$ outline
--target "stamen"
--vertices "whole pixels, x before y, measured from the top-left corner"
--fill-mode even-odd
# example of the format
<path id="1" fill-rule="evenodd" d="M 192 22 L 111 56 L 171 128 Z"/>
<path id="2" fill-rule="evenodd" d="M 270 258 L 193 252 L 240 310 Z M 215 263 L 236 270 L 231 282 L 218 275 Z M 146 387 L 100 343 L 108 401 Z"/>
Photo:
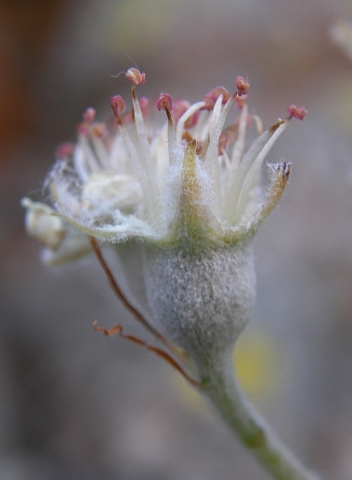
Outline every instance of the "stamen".
<path id="1" fill-rule="evenodd" d="M 145 73 L 141 73 L 137 68 L 131 68 L 127 70 L 126 74 L 126 78 L 131 82 L 133 86 L 138 86 L 136 85 L 144 84 L 145 82 L 146 77 Z"/>
<path id="2" fill-rule="evenodd" d="M 57 148 L 56 153 L 56 157 L 62 159 L 64 159 L 70 157 L 73 153 L 75 146 L 72 142 L 66 142 L 64 143 L 63 143 Z"/>
<path id="3" fill-rule="evenodd" d="M 223 96 L 224 95 L 220 94 L 216 101 L 213 109 L 209 126 L 209 135 L 211 138 L 214 129 L 216 126 L 221 113 L 222 108 Z"/>
<path id="4" fill-rule="evenodd" d="M 89 177 L 91 173 L 90 168 L 88 167 L 84 152 L 83 151 L 83 146 L 78 143 L 75 147 L 73 155 L 73 164 L 78 176 L 82 183 L 85 183 Z"/>
<path id="5" fill-rule="evenodd" d="M 126 128 L 119 115 L 125 110 L 125 103 L 120 95 L 115 96 L 110 99 L 110 105 L 113 111 L 123 139 L 132 163 L 134 163 L 136 174 L 140 181 L 147 207 L 148 214 L 152 217 L 154 211 L 153 198 L 150 194 L 151 191 L 157 195 L 158 189 L 150 171 L 151 167 L 150 148 L 139 101 L 136 97 L 133 84 L 132 89 L 132 96 L 133 108 L 132 117 L 135 121 L 136 130 L 139 141 L 139 145 L 132 142 Z M 152 182 L 152 188 L 149 187 Z"/>
<path id="6" fill-rule="evenodd" d="M 173 103 L 172 98 L 169 94 L 161 93 L 157 102 L 156 105 L 159 111 L 164 110 L 166 113 L 168 121 L 168 144 L 169 164 L 170 166 L 176 164 L 176 135 L 174 127 L 173 120 L 171 115 L 171 111 L 173 108 Z"/>
<path id="7" fill-rule="evenodd" d="M 94 123 L 91 127 L 91 132 L 93 137 L 99 138 L 101 139 L 107 136 L 108 132 L 105 124 L 103 123 Z"/>
<path id="8" fill-rule="evenodd" d="M 139 101 L 140 109 L 143 117 L 147 116 L 149 112 L 149 101 L 146 97 L 142 97 L 137 101 Z M 135 115 L 133 107 L 129 112 L 127 112 L 123 115 L 122 120 L 125 125 L 129 125 L 135 121 Z"/>
<path id="9" fill-rule="evenodd" d="M 149 112 L 149 101 L 147 97 L 141 97 L 139 100 L 139 105 L 142 116 L 145 117 Z M 123 117 L 122 116 L 122 120 L 125 125 L 129 125 L 135 121 L 135 114 L 133 106 L 130 111 L 125 113 Z M 136 101 L 136 97 L 133 90 L 132 96 Z"/>
<path id="10" fill-rule="evenodd" d="M 218 149 L 219 155 L 224 153 L 223 152 L 227 149 L 232 137 L 233 137 L 233 132 L 227 129 L 222 132 L 219 138 L 218 147 Z"/>
<path id="11" fill-rule="evenodd" d="M 80 157 L 81 161 L 85 164 L 86 169 L 88 169 L 89 174 L 94 173 L 100 172 L 101 166 L 98 161 L 96 156 L 92 149 L 91 144 L 89 140 L 85 135 L 80 138 L 80 144 L 78 148 L 81 148 Z"/>
<path id="12" fill-rule="evenodd" d="M 90 131 L 89 127 L 86 122 L 78 125 L 77 130 L 77 134 L 84 137 L 89 137 L 90 133 Z"/>
<path id="13" fill-rule="evenodd" d="M 79 128 L 79 142 L 76 147 L 75 151 L 74 160 L 74 164 L 82 179 L 88 176 L 92 173 L 96 173 L 100 171 L 102 166 L 97 159 L 91 146 L 92 138 L 91 133 L 91 129 L 86 125 L 81 125 Z"/>
<path id="14" fill-rule="evenodd" d="M 109 170 L 111 167 L 109 160 L 109 153 L 107 148 L 103 141 L 106 137 L 108 133 L 106 125 L 103 123 L 94 123 L 91 128 L 92 138 L 91 140 L 93 148 L 101 166 L 105 169 Z"/>
<path id="15" fill-rule="evenodd" d="M 253 120 L 254 119 L 256 126 L 258 135 L 261 135 L 263 132 L 263 124 L 259 116 L 257 115 L 252 115 Z"/>
<path id="16" fill-rule="evenodd" d="M 148 113 L 149 109 L 149 101 L 147 97 L 144 96 L 139 99 L 140 108 L 143 115 L 144 116 Z"/>
<path id="17" fill-rule="evenodd" d="M 166 114 L 168 118 L 169 124 L 173 125 L 172 121 L 171 112 L 173 108 L 173 103 L 172 98 L 169 94 L 165 93 L 161 93 L 158 100 L 156 104 L 158 110 L 161 111 L 162 109 L 165 110 Z"/>
<path id="18" fill-rule="evenodd" d="M 94 122 L 96 113 L 95 109 L 90 107 L 91 108 L 87 108 L 83 116 L 84 121 L 89 124 L 92 124 L 90 123 Z"/>
<path id="19" fill-rule="evenodd" d="M 94 122 L 96 111 L 92 108 L 88 108 L 83 115 L 85 122 L 79 125 L 78 130 L 78 134 L 80 138 L 80 146 L 76 151 L 74 157 L 74 164 L 82 180 L 86 180 L 90 174 L 101 170 L 101 168 L 109 168 L 108 156 L 108 152 L 102 141 L 102 139 L 106 137 L 108 132 L 105 124 L 103 123 Z M 111 103 L 113 110 L 118 111 L 117 104 L 118 102 L 117 97 L 112 98 L 110 103 Z"/>
<path id="20" fill-rule="evenodd" d="M 121 121 L 119 117 L 124 111 L 125 109 L 125 102 L 121 96 L 117 95 L 110 98 L 110 106 L 117 121 L 117 123 L 120 123 Z"/>
<path id="21" fill-rule="evenodd" d="M 286 127 L 287 122 L 280 120 L 255 140 L 250 148 L 241 161 L 233 178 L 230 186 L 226 204 L 225 213 L 227 218 L 232 222 L 240 220 L 236 218 L 237 214 L 244 211 L 243 206 L 251 189 L 255 177 L 259 172 L 265 157 L 276 140 Z"/>
<path id="22" fill-rule="evenodd" d="M 215 104 L 217 100 L 220 95 L 224 95 L 223 96 L 222 104 L 225 105 L 231 96 L 229 92 L 223 87 L 221 86 L 217 86 L 217 87 L 209 92 L 203 97 L 203 101 L 205 102 L 205 106 L 203 108 L 209 111 L 213 109 Z"/>
<path id="23" fill-rule="evenodd" d="M 238 122 L 234 123 L 235 124 L 230 125 L 223 130 L 219 138 L 218 148 L 219 152 L 219 155 L 224 155 L 225 153 L 229 160 L 229 161 L 231 165 L 231 161 L 228 153 L 229 147 L 229 146 L 233 144 L 235 140 L 238 136 L 238 129 L 239 127 Z M 231 172 L 227 176 L 226 178 L 228 179 Z"/>
<path id="24" fill-rule="evenodd" d="M 220 207 L 222 211 L 224 211 L 228 195 L 235 175 L 237 175 L 235 172 L 240 164 L 244 147 L 246 130 L 249 124 L 248 109 L 246 105 L 241 114 L 239 119 L 236 123 L 229 126 L 221 133 L 219 140 L 219 153 L 223 155 L 226 161 L 225 163 L 226 169 L 226 175 L 222 175 L 222 183 L 220 191 Z M 231 151 L 226 151 L 236 138 L 236 140 L 232 149 L 231 161 L 229 156 Z"/>
<path id="25" fill-rule="evenodd" d="M 136 142 L 132 142 L 126 127 L 118 117 L 116 117 L 117 124 L 126 149 L 129 158 L 132 166 L 132 169 L 135 173 L 140 182 L 143 192 L 143 196 L 146 202 L 147 212 L 152 214 L 154 207 L 152 203 L 153 199 L 150 194 L 150 187 L 147 169 L 145 167 L 145 157 L 142 152 L 140 155 L 140 148 L 138 152 L 136 146 L 137 148 Z M 148 139 L 146 138 L 148 146 L 149 147 Z"/>
<path id="26" fill-rule="evenodd" d="M 278 138 L 286 128 L 287 124 L 284 120 L 280 120 L 270 128 L 268 132 L 270 136 L 266 143 L 256 157 L 255 161 L 251 165 L 243 181 L 242 187 L 239 194 L 238 199 L 237 207 L 239 212 L 244 206 L 247 201 L 247 195 L 248 195 L 257 175 L 258 175 L 261 167 L 268 153 Z M 263 135 L 265 135 L 265 131 Z"/>
<path id="27" fill-rule="evenodd" d="M 233 96 L 228 99 L 226 104 L 222 110 L 216 125 L 210 138 L 209 144 L 207 150 L 204 160 L 204 165 L 211 177 L 215 183 L 215 191 L 219 200 L 220 196 L 220 168 L 218 160 L 218 152 L 219 138 L 221 134 L 222 130 L 224 124 L 233 100 Z"/>
<path id="28" fill-rule="evenodd" d="M 206 106 L 205 102 L 201 101 L 196 103 L 192 105 L 184 112 L 180 118 L 177 123 L 176 134 L 176 140 L 179 144 L 181 141 L 181 139 L 186 122 L 192 118 L 197 112 Z M 197 117 L 193 117 L 196 118 L 197 120 Z"/>
<path id="29" fill-rule="evenodd" d="M 289 112 L 289 116 L 288 119 L 291 119 L 292 117 L 302 120 L 305 118 L 307 111 L 303 106 L 301 106 L 297 107 L 296 105 L 292 105 L 286 110 Z"/>
<path id="30" fill-rule="evenodd" d="M 242 96 L 247 95 L 249 90 L 249 82 L 244 77 L 240 76 L 239 75 L 236 79 L 235 83 L 237 90 L 237 96 L 241 97 Z"/>
<path id="31" fill-rule="evenodd" d="M 149 219 L 152 223 L 157 218 L 156 211 L 159 207 L 158 200 L 160 190 L 155 174 L 154 164 L 152 158 L 150 145 L 146 128 L 139 101 L 136 96 L 134 87 L 133 85 L 131 90 L 132 96 L 133 109 L 135 126 L 138 141 L 135 146 L 137 150 L 139 158 L 141 162 L 145 177 L 146 194 L 145 198 L 147 206 L 147 210 Z"/>
<path id="32" fill-rule="evenodd" d="M 242 110 L 247 103 L 247 100 L 248 96 L 246 95 L 241 95 L 243 96 L 236 95 L 235 99 L 236 107 L 240 110 Z"/>
<path id="33" fill-rule="evenodd" d="M 239 120 L 238 132 L 238 136 L 235 144 L 233 150 L 231 159 L 232 167 L 233 172 L 237 168 L 240 163 L 245 141 L 246 129 L 247 127 L 248 109 L 247 103 L 242 108 Z"/>
<path id="34" fill-rule="evenodd" d="M 281 163 L 268 165 L 272 168 L 271 180 L 271 184 L 264 203 L 252 217 L 244 228 L 253 235 L 261 223 L 265 220 L 275 207 L 282 196 L 290 175 L 291 165 L 290 163 L 283 162 Z"/>
<path id="35" fill-rule="evenodd" d="M 227 174 L 231 169 L 231 162 L 226 150 L 222 150 L 221 152 L 223 159 L 223 164 L 226 170 Z"/>
<path id="36" fill-rule="evenodd" d="M 174 101 L 173 106 L 172 114 L 172 118 L 175 124 L 177 124 L 177 123 L 184 113 L 189 109 L 190 105 L 190 104 L 187 100 L 183 99 L 178 99 Z"/>

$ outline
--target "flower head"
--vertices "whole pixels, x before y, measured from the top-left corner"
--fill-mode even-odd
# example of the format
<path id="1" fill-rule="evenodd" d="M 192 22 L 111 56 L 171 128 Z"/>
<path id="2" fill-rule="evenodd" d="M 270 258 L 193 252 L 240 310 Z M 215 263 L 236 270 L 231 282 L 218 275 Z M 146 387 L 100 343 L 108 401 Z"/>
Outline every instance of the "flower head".
<path id="1" fill-rule="evenodd" d="M 291 117 L 304 118 L 305 110 L 301 107 L 290 106 L 287 120 L 279 119 L 272 127 L 262 133 L 259 119 L 249 114 L 247 103 L 249 84 L 243 77 L 236 77 L 237 92 L 230 94 L 224 87 L 217 87 L 203 97 L 201 101 L 191 104 L 184 100 L 173 101 L 170 95 L 162 93 L 157 103 L 157 108 L 166 112 L 166 123 L 158 127 L 152 125 L 149 105 L 145 98 L 137 99 L 136 87 L 145 82 L 145 74 L 133 67 L 126 72 L 126 78 L 131 82 L 132 106 L 130 111 L 126 111 L 126 103 L 120 95 L 111 98 L 110 103 L 116 124 L 109 127 L 95 121 L 95 109 L 88 108 L 78 129 L 78 140 L 75 146 L 64 144 L 57 152 L 57 161 L 45 184 L 57 217 L 46 223 L 47 230 L 61 231 L 73 228 L 81 232 L 109 242 L 116 243 L 134 238 L 159 245 L 168 245 L 180 242 L 191 244 L 196 242 L 233 245 L 242 239 L 249 238 L 277 203 L 286 185 L 291 165 L 284 163 L 269 165 L 270 185 L 265 197 L 261 198 L 260 185 L 261 167 L 266 156 L 275 141 L 283 131 Z M 254 119 L 260 134 L 245 152 L 246 130 Z M 55 244 L 46 241 L 46 247 L 52 250 L 52 259 L 61 242 L 67 242 L 66 235 L 56 236 Z M 34 210 L 38 218 L 38 205 L 25 199 L 24 204 L 33 220 Z M 27 229 L 32 235 L 40 237 L 32 222 L 27 221 Z M 234 103 L 240 110 L 238 119 L 232 119 L 231 108 Z M 42 208 L 41 221 L 48 212 Z"/>
<path id="2" fill-rule="evenodd" d="M 125 73 L 131 84 L 132 107 L 128 110 L 124 99 L 118 94 L 109 100 L 114 120 L 107 125 L 97 122 L 95 110 L 88 107 L 78 128 L 77 144 L 64 143 L 57 151 L 57 160 L 45 183 L 51 206 L 25 199 L 21 202 L 27 210 L 26 227 L 29 233 L 44 243 L 43 260 L 50 264 L 58 264 L 86 254 L 93 246 L 115 292 L 121 298 L 125 298 L 100 254 L 97 241 L 101 240 L 115 246 L 119 271 L 134 298 L 124 302 L 143 324 L 158 338 L 173 342 L 184 349 L 197 365 L 200 376 L 205 376 L 209 360 L 220 369 L 229 361 L 235 341 L 249 319 L 255 295 L 255 279 L 252 254 L 248 244 L 258 227 L 276 205 L 284 190 L 290 173 L 290 163 L 268 164 L 270 182 L 266 194 L 262 195 L 260 185 L 262 164 L 271 147 L 293 117 L 303 119 L 306 113 L 304 108 L 290 105 L 287 119 L 280 119 L 263 133 L 260 118 L 249 114 L 247 102 L 250 83 L 241 76 L 235 80 L 236 90 L 232 95 L 221 85 L 207 93 L 202 100 L 192 104 L 183 99 L 173 100 L 168 93 L 161 93 L 155 107 L 164 114 L 164 124 L 153 126 L 151 107 L 146 97 L 137 98 L 136 88 L 145 83 L 145 74 L 133 67 Z M 249 147 L 245 149 L 247 128 L 256 124 L 258 135 Z M 130 263 L 136 260 L 141 273 L 137 277 Z M 134 306 L 139 304 L 146 313 L 144 318 Z M 240 112 L 234 116 L 231 110 L 233 104 Z"/>

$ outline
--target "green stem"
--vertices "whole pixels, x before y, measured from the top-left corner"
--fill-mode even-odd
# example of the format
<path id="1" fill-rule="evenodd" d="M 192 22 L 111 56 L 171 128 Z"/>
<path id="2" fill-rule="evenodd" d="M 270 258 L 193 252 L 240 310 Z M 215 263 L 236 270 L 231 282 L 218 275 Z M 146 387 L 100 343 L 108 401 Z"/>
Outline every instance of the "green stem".
<path id="1" fill-rule="evenodd" d="M 225 421 L 237 435 L 246 447 L 250 449 L 256 457 L 275 479 L 280 480 L 318 480 L 318 476 L 306 470 L 300 462 L 280 441 L 268 427 L 252 406 L 248 403 L 235 379 L 232 367 L 227 369 L 219 368 L 219 365 L 213 366 L 208 363 L 207 367 L 201 369 L 203 392 L 217 409 Z"/>

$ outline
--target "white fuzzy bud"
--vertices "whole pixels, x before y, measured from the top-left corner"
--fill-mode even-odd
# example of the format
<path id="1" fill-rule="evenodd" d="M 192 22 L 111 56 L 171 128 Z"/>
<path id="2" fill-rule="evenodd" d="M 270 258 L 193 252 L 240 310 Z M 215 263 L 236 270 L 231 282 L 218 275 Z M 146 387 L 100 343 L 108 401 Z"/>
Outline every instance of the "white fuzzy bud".
<path id="1" fill-rule="evenodd" d="M 32 202 L 29 198 L 24 198 L 21 203 L 27 210 L 25 220 L 25 226 L 28 234 L 42 242 L 46 246 L 54 250 L 60 245 L 66 233 L 66 230 L 61 219 L 54 215 L 55 211 L 46 204 L 39 202 Z"/>

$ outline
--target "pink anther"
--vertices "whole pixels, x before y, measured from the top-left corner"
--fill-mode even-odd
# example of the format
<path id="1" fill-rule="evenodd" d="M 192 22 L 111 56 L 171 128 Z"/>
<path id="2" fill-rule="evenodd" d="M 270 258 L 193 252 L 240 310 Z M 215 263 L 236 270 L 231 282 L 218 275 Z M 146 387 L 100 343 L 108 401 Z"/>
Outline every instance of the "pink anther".
<path id="1" fill-rule="evenodd" d="M 199 115 L 199 111 L 198 111 L 194 113 L 185 121 L 184 127 L 186 128 L 190 128 L 194 127 L 197 123 Z"/>
<path id="2" fill-rule="evenodd" d="M 74 144 L 71 142 L 66 142 L 59 145 L 59 146 L 56 151 L 56 156 L 59 158 L 66 158 L 71 156 L 73 152 L 74 148 Z"/>
<path id="3" fill-rule="evenodd" d="M 143 115 L 146 115 L 148 113 L 149 101 L 147 97 L 144 96 L 139 99 L 140 110 L 141 109 Z"/>
<path id="4" fill-rule="evenodd" d="M 78 125 L 77 130 L 78 135 L 83 135 L 81 136 L 88 137 L 90 133 L 89 125 L 88 127 L 87 123 L 82 123 Z"/>
<path id="5" fill-rule="evenodd" d="M 221 86 L 217 86 L 211 91 L 206 94 L 203 98 L 203 101 L 207 104 L 202 108 L 208 110 L 212 110 L 214 107 L 216 101 L 221 94 L 223 95 L 222 103 L 223 105 L 227 102 L 230 97 L 229 93 L 225 88 Z"/>
<path id="6" fill-rule="evenodd" d="M 239 75 L 236 79 L 235 83 L 237 90 L 237 95 L 240 97 L 248 94 L 249 86 L 249 82 L 244 77 L 240 76 Z"/>
<path id="7" fill-rule="evenodd" d="M 110 105 L 114 114 L 115 117 L 118 117 L 125 109 L 125 102 L 121 96 L 119 95 L 117 95 L 110 98 Z"/>
<path id="8" fill-rule="evenodd" d="M 173 104 L 172 118 L 176 124 L 183 114 L 187 111 L 190 106 L 190 104 L 187 100 L 183 99 L 177 99 Z"/>
<path id="9" fill-rule="evenodd" d="M 83 116 L 84 121 L 90 124 L 91 123 L 95 120 L 95 116 L 96 112 L 94 108 L 88 107 L 90 108 L 87 108 Z"/>
<path id="10" fill-rule="evenodd" d="M 230 132 L 225 131 L 223 132 L 222 132 L 219 138 L 218 149 L 219 147 L 219 154 L 223 154 L 221 153 L 226 150 L 230 141 Z"/>
<path id="11" fill-rule="evenodd" d="M 307 110 L 302 106 L 297 107 L 296 105 L 290 105 L 287 110 L 290 116 L 290 118 L 294 117 L 295 118 L 302 120 L 304 119 L 307 112 Z"/>
<path id="12" fill-rule="evenodd" d="M 127 70 L 126 74 L 126 78 L 135 86 L 136 86 L 140 84 L 144 84 L 145 82 L 145 77 L 146 77 L 145 73 L 141 73 L 138 69 L 134 68 L 131 68 Z"/>
<path id="13" fill-rule="evenodd" d="M 163 109 L 164 110 L 170 112 L 173 108 L 173 103 L 172 99 L 170 95 L 166 93 L 161 93 L 157 102 L 156 105 L 159 111 Z"/>
<path id="14" fill-rule="evenodd" d="M 236 107 L 241 110 L 243 108 L 247 101 L 248 95 L 240 95 L 242 96 L 236 95 L 235 97 Z"/>

